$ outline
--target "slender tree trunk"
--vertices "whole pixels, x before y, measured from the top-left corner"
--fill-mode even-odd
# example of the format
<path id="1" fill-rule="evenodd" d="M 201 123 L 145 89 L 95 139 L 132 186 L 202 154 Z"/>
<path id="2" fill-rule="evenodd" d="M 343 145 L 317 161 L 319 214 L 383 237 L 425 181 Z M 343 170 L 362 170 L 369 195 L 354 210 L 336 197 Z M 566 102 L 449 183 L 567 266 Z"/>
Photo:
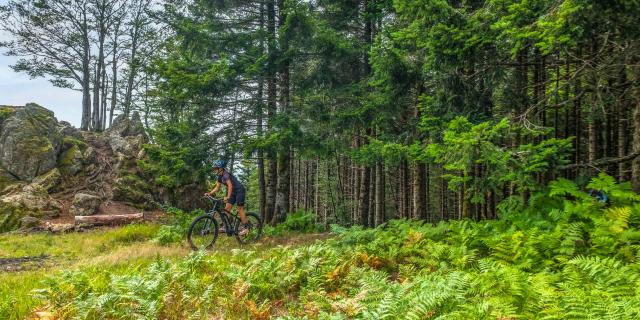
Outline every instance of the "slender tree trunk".
<path id="1" fill-rule="evenodd" d="M 430 165 L 427 163 L 425 166 L 425 189 L 426 187 L 425 194 L 425 216 L 431 223 L 434 219 L 435 221 L 434 216 L 432 209 L 431 200 L 431 195 L 430 176 L 431 172 L 430 171 Z"/>
<path id="2" fill-rule="evenodd" d="M 367 226 L 371 227 L 375 227 L 375 206 L 376 184 L 376 179 L 377 179 L 376 175 L 375 164 L 372 166 L 370 166 L 370 184 L 369 188 L 370 192 L 369 198 L 368 209 L 367 208 L 368 215 Z"/>
<path id="3" fill-rule="evenodd" d="M 578 163 L 581 161 L 582 147 L 582 122 L 581 118 L 582 100 L 580 96 L 582 92 L 581 78 L 580 80 L 579 76 L 575 81 L 574 88 L 574 95 L 577 97 L 574 99 L 573 108 L 574 130 L 575 139 L 574 142 L 574 148 L 575 152 L 574 159 L 574 163 Z M 577 170 L 574 176 L 577 176 L 578 172 Z"/>
<path id="4" fill-rule="evenodd" d="M 109 110 L 109 127 L 111 127 L 113 120 L 114 112 L 116 108 L 117 104 L 117 90 L 118 72 L 117 57 L 118 41 L 118 37 L 117 32 L 118 34 L 119 24 L 116 28 L 115 32 L 113 48 L 112 57 L 112 75 L 111 98 L 111 104 Z"/>
<path id="5" fill-rule="evenodd" d="M 288 142 L 283 142 L 280 146 L 278 153 L 278 177 L 275 212 L 273 223 L 277 223 L 285 220 L 289 206 L 290 191 L 289 187 L 290 179 L 290 156 L 291 150 Z M 288 62 L 284 61 L 280 71 L 280 81 L 279 85 L 280 89 L 280 112 L 285 115 L 288 115 L 289 110 L 289 67 Z M 278 0 L 279 24 L 279 29 L 284 29 L 284 24 L 287 18 L 284 0 Z M 285 53 L 288 49 L 288 44 L 285 36 L 280 39 L 280 49 Z"/>
<path id="6" fill-rule="evenodd" d="M 82 68 L 83 72 L 82 85 L 82 106 L 83 110 L 82 114 L 81 129 L 85 131 L 90 130 L 91 114 L 90 80 L 90 60 L 91 54 L 90 50 L 91 48 L 89 40 L 89 33 L 86 12 L 86 10 L 83 13 L 83 55 Z M 86 3 L 84 8 L 86 9 Z"/>
<path id="7" fill-rule="evenodd" d="M 359 208 L 360 200 L 360 194 L 362 186 L 361 177 L 361 169 L 359 165 L 353 162 L 352 163 L 352 171 L 354 184 L 353 185 L 354 193 L 352 209 L 353 212 L 352 217 L 352 222 L 355 224 L 360 224 L 360 217 L 359 219 L 360 212 Z M 360 147 L 359 135 L 359 131 L 355 131 L 357 132 L 354 138 L 354 148 L 357 149 Z"/>
<path id="8" fill-rule="evenodd" d="M 260 215 L 264 221 L 268 221 L 266 215 L 266 192 L 265 173 L 264 152 L 260 147 L 257 151 L 258 186 L 259 188 L 259 211 Z M 256 130 L 259 138 L 263 137 L 264 99 L 264 77 L 261 73 L 258 80 L 258 87 L 256 108 L 257 118 L 257 126 Z M 265 4 L 261 2 L 260 7 L 260 16 L 259 27 L 262 32 L 264 29 Z M 264 46 L 264 40 L 261 39 L 260 45 L 261 55 L 265 53 Z"/>
<path id="9" fill-rule="evenodd" d="M 634 152 L 640 152 L 640 97 L 636 96 L 636 106 L 634 114 L 634 125 L 633 144 L 633 148 Z M 636 193 L 640 193 L 640 157 L 636 157 L 632 163 L 632 183 L 633 189 Z"/>
<path id="10" fill-rule="evenodd" d="M 273 133 L 274 127 L 274 123 L 276 112 L 276 86 L 275 63 L 276 56 L 275 33 L 275 5 L 274 0 L 269 0 L 266 5 L 267 9 L 267 26 L 269 63 L 267 83 L 267 108 L 268 124 L 269 134 Z M 266 201 L 266 221 L 273 222 L 276 202 L 276 189 L 278 180 L 277 165 L 277 153 L 271 148 L 267 153 L 268 163 L 269 167 L 266 188 L 267 188 Z M 316 212 L 319 212 L 316 205 Z"/>
<path id="11" fill-rule="evenodd" d="M 360 179 L 361 183 L 359 203 L 359 224 L 363 225 L 363 226 L 367 227 L 368 222 L 368 218 L 369 212 L 368 213 L 369 204 L 370 170 L 370 166 L 364 166 L 361 170 L 361 177 Z"/>
<path id="12" fill-rule="evenodd" d="M 107 94 L 109 83 L 108 84 L 108 79 L 106 75 L 106 66 L 105 66 L 102 71 L 102 87 L 101 98 L 102 102 L 101 103 L 100 122 L 100 126 L 101 130 L 104 130 L 106 125 L 106 120 L 107 98 Z"/>
<path id="13" fill-rule="evenodd" d="M 374 223 L 376 227 L 381 224 L 385 221 L 385 172 L 383 162 L 379 160 L 376 164 L 375 196 L 375 219 Z"/>
<path id="14" fill-rule="evenodd" d="M 627 153 L 627 149 L 628 139 L 627 135 L 629 122 L 628 119 L 631 98 L 628 98 L 623 95 L 618 107 L 617 126 L 617 153 L 618 157 L 624 157 Z M 620 162 L 618 165 L 618 179 L 625 182 L 628 178 L 628 163 Z M 620 80 L 622 84 L 622 93 L 624 94 L 628 90 L 629 86 L 626 74 L 626 67 L 622 67 L 620 75 Z"/>
<path id="15" fill-rule="evenodd" d="M 412 218 L 417 219 L 426 219 L 426 195 L 425 172 L 425 167 L 424 163 L 419 162 L 414 164 L 412 168 L 413 172 L 412 176 L 413 176 L 412 188 L 413 192 L 413 207 Z"/>
<path id="16" fill-rule="evenodd" d="M 98 30 L 98 55 L 96 63 L 95 76 L 94 80 L 93 93 L 92 129 L 94 131 L 98 131 L 102 130 L 101 126 L 102 122 L 100 118 L 101 114 L 100 101 L 101 103 L 100 95 L 102 87 L 101 82 L 103 72 L 105 56 L 104 55 L 104 43 L 106 38 L 107 28 L 106 14 L 107 6 L 106 1 L 101 1 L 98 6 L 99 13 L 96 19 Z"/>
<path id="17" fill-rule="evenodd" d="M 134 89 L 134 83 L 140 64 L 138 53 L 140 42 L 140 37 L 144 23 L 142 19 L 147 4 L 141 1 L 135 11 L 133 19 L 133 26 L 129 33 L 131 40 L 129 66 L 129 72 L 127 76 L 127 82 L 123 106 L 123 112 L 127 118 L 130 116 L 132 103 L 132 98 Z"/>

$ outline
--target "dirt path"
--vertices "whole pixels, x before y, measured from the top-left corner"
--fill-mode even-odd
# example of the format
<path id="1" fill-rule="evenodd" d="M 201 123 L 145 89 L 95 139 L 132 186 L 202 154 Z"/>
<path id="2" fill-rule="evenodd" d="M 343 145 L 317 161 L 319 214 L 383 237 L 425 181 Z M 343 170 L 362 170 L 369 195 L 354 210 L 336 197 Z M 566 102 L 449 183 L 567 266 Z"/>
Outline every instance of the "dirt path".
<path id="1" fill-rule="evenodd" d="M 0 258 L 0 272 L 14 272 L 42 268 L 46 262 L 49 257 L 45 255 L 39 256 L 31 256 L 15 258 Z"/>
<path id="2" fill-rule="evenodd" d="M 25 271 L 68 269 L 84 265 L 121 264 L 158 257 L 169 258 L 185 257 L 192 252 L 185 240 L 180 243 L 167 246 L 161 245 L 153 240 L 157 232 L 159 226 L 153 223 L 145 225 L 118 227 L 102 227 L 79 233 L 52 234 L 42 233 L 3 235 L 0 239 L 0 243 L 5 249 L 0 248 L 0 273 L 9 273 Z M 265 250 L 278 246 L 298 246 L 311 244 L 317 241 L 329 239 L 332 235 L 327 233 L 305 234 L 290 233 L 285 235 L 277 236 L 264 236 L 258 243 L 251 245 L 239 245 L 235 238 L 223 236 L 219 237 L 211 252 L 225 252 L 237 249 L 258 250 Z"/>

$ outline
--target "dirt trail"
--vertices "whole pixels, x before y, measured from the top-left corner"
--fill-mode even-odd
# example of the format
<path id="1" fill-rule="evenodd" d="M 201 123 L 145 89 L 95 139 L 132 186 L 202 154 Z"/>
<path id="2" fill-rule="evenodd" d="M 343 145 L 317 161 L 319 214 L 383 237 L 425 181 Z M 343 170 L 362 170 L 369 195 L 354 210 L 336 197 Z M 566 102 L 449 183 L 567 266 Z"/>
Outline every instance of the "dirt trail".
<path id="1" fill-rule="evenodd" d="M 90 241 L 91 245 L 85 248 L 87 256 L 75 256 L 62 252 L 41 252 L 40 255 L 16 257 L 0 258 L 0 272 L 17 272 L 50 268 L 56 269 L 61 268 L 67 269 L 90 264 L 94 265 L 105 264 L 120 264 L 142 259 L 147 259 L 157 257 L 170 258 L 185 257 L 193 252 L 185 240 L 178 244 L 164 246 L 157 243 L 148 235 L 135 241 L 115 245 L 107 238 L 103 241 L 96 242 Z M 214 247 L 210 252 L 228 252 L 239 249 L 262 251 L 278 246 L 300 246 L 312 244 L 319 240 L 323 241 L 333 237 L 328 233 L 306 234 L 298 234 L 292 233 L 279 236 L 265 236 L 257 243 L 250 245 L 239 245 L 234 237 L 220 236 Z M 89 238 L 98 237 L 101 231 L 94 230 L 86 233 L 82 237 Z M 53 241 L 68 242 L 67 235 L 55 235 Z M 103 227 L 107 232 L 116 231 L 122 227 Z M 16 237 L 23 236 L 15 234 Z M 25 235 L 28 237 L 36 235 Z"/>

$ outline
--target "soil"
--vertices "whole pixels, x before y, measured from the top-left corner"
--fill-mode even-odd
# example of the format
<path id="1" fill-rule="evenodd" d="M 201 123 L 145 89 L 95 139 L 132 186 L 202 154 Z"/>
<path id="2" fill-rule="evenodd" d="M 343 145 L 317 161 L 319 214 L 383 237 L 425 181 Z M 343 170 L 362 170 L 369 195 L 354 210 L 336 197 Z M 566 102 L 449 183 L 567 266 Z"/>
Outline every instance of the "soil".
<path id="1" fill-rule="evenodd" d="M 33 269 L 37 269 L 43 267 L 47 261 L 49 257 L 45 255 L 41 256 L 31 256 L 15 258 L 0 258 L 0 272 L 13 272 L 29 270 Z"/>

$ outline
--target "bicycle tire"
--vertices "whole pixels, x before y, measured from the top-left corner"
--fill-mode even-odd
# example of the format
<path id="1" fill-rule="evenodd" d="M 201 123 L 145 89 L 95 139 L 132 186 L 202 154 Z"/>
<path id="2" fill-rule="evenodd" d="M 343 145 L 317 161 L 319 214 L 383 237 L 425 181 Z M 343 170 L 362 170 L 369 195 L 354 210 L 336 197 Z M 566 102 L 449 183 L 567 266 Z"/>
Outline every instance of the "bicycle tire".
<path id="1" fill-rule="evenodd" d="M 249 234 L 253 236 L 248 239 L 241 236 L 239 231 L 241 222 L 240 219 L 236 219 L 235 226 L 236 234 L 235 234 L 237 241 L 241 244 L 249 244 L 253 243 L 257 241 L 261 238 L 263 229 L 263 223 L 260 217 L 257 213 L 253 212 L 246 212 L 247 218 L 251 224 L 258 224 L 258 228 L 252 228 L 252 232 L 256 232 Z"/>
<path id="2" fill-rule="evenodd" d="M 197 217 L 193 221 L 189 227 L 187 236 L 189 244 L 194 251 L 207 250 L 211 248 L 215 243 L 217 239 L 218 235 L 218 223 L 211 214 L 204 214 Z M 212 235 L 213 235 L 211 242 L 207 244 L 204 248 L 201 248 L 196 245 L 193 240 L 193 233 L 195 228 L 198 223 L 205 219 L 209 219 L 213 225 Z"/>

